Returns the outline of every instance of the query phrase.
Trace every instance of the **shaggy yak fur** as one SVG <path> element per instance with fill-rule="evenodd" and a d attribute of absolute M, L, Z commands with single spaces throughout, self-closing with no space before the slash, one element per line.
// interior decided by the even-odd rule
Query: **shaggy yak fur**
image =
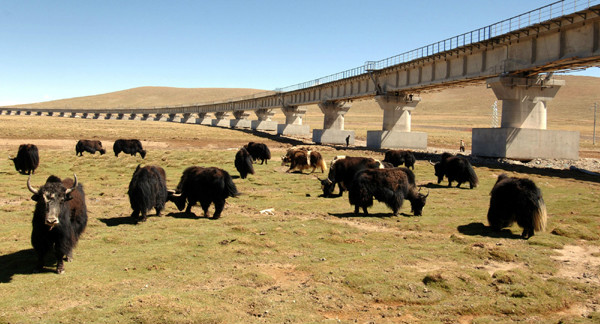
<path fill-rule="evenodd" d="M 438 179 L 438 184 L 442 182 L 445 175 L 448 180 L 448 186 L 449 188 L 454 180 L 458 183 L 456 187 L 460 187 L 461 184 L 467 182 L 470 184 L 470 188 L 472 189 L 478 185 L 479 180 L 473 168 L 467 158 L 461 155 L 454 156 L 449 153 L 443 153 L 441 161 L 435 164 L 434 163 L 435 173 Z"/>
<path fill-rule="evenodd" d="M 489 224 L 493 229 L 498 231 L 504 228 L 509 227 L 516 221 L 519 226 L 524 229 L 521 236 L 523 239 L 527 239 L 534 235 L 534 231 L 544 231 L 546 226 L 547 218 L 546 208 L 541 191 L 532 180 L 524 178 L 509 177 L 505 174 L 501 174 L 491 191 L 490 205 L 487 216 Z"/>
<path fill-rule="evenodd" d="M 164 209 L 168 194 L 166 184 L 166 175 L 164 169 L 159 166 L 148 166 L 142 167 L 138 165 L 129 184 L 128 194 L 131 207 L 133 211 L 131 217 L 137 222 L 141 222 L 146 221 L 148 211 L 154 208 L 157 216 L 160 216 L 162 210 Z"/>
<path fill-rule="evenodd" d="M 320 168 L 322 173 L 327 169 L 326 165 L 323 159 L 321 154 L 317 151 L 312 151 L 305 148 L 299 148 L 301 149 L 288 150 L 286 156 L 282 156 L 282 166 L 290 162 L 290 168 L 286 172 L 300 171 L 301 174 L 303 170 L 312 168 L 311 174 L 315 171 L 317 167 Z"/>
<path fill-rule="evenodd" d="M 234 164 L 236 169 L 240 174 L 240 178 L 245 179 L 248 174 L 255 174 L 253 166 L 253 161 L 252 157 L 246 149 L 243 146 L 236 154 Z"/>
<path fill-rule="evenodd" d="M 203 167 L 193 166 L 186 169 L 183 173 L 175 193 L 171 192 L 169 195 L 169 200 L 175 203 L 180 212 L 184 208 L 187 200 L 186 213 L 191 213 L 191 208 L 199 201 L 204 213 L 204 217 L 208 217 L 208 208 L 212 202 L 215 206 L 215 211 L 212 218 L 214 219 L 219 218 L 224 208 L 225 202 L 228 197 L 236 197 L 240 195 L 228 172 L 219 168 L 213 167 Z"/>
<path fill-rule="evenodd" d="M 411 151 L 405 150 L 389 150 L 385 152 L 385 157 L 383 162 L 391 163 L 394 167 L 398 167 L 400 165 L 404 164 L 408 168 L 412 168 L 414 171 L 414 166 L 416 159 L 414 155 Z"/>
<path fill-rule="evenodd" d="M 421 216 L 428 196 L 420 193 L 415 184 L 415 176 L 413 172 L 407 168 L 403 168 L 381 169 L 366 169 L 357 173 L 354 179 L 352 186 L 349 191 L 349 200 L 350 204 L 355 206 L 354 214 L 359 214 L 359 208 L 362 208 L 365 214 L 368 214 L 367 208 L 373 206 L 373 197 L 379 201 L 384 203 L 393 211 L 393 215 L 397 216 L 405 198 L 411 202 L 411 210 L 415 216 Z"/>
<path fill-rule="evenodd" d="M 17 155 L 15 158 L 8 157 L 13 161 L 16 171 L 22 174 L 34 174 L 36 169 L 39 165 L 39 155 L 37 146 L 33 144 L 20 144 Z"/>
<path fill-rule="evenodd" d="M 106 152 L 102 145 L 101 141 L 97 140 L 79 140 L 76 145 L 76 155 L 81 156 L 83 156 L 82 152 L 88 152 L 94 155 L 97 150 L 102 156 Z"/>
<path fill-rule="evenodd" d="M 249 152 L 252 157 L 253 161 L 259 160 L 260 159 L 261 160 L 261 164 L 265 163 L 268 164 L 268 160 L 271 159 L 271 153 L 267 145 L 262 143 L 249 142 L 248 144 L 243 147 Z"/>
<path fill-rule="evenodd" d="M 134 156 L 139 153 L 143 160 L 146 155 L 146 151 L 144 150 L 140 141 L 136 139 L 117 139 L 113 145 L 113 150 L 117 158 L 118 154 L 122 152 Z"/>
<path fill-rule="evenodd" d="M 339 188 L 339 192 L 338 196 L 342 196 L 343 192 L 350 189 L 353 179 L 357 172 L 369 168 L 384 168 L 384 165 L 380 162 L 374 159 L 365 157 L 360 157 L 338 156 L 340 157 L 335 157 L 331 164 L 328 176 L 326 179 L 320 180 L 324 197 L 332 197 L 335 186 L 337 184 Z"/>
<path fill-rule="evenodd" d="M 32 224 L 31 243 L 38 257 L 36 270 L 41 271 L 45 264 L 45 255 L 53 249 L 57 264 L 56 273 L 64 273 L 64 257 L 69 262 L 72 258 L 72 251 L 76 245 L 80 236 L 86 228 L 88 218 L 85 200 L 85 196 L 82 185 L 77 182 L 77 176 L 73 180 L 69 178 L 63 180 L 53 175 L 47 179 L 45 184 L 36 190 L 30 184 L 30 177 L 27 182 L 28 189 L 33 193 L 32 200 L 36 201 Z"/>

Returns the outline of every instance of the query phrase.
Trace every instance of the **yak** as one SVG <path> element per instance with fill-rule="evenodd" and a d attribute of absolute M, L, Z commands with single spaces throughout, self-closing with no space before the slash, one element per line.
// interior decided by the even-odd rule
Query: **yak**
<path fill-rule="evenodd" d="M 350 204 L 355 206 L 355 214 L 359 215 L 359 208 L 362 208 L 365 214 L 368 214 L 367 208 L 373 205 L 373 197 L 379 201 L 384 203 L 393 211 L 393 215 L 397 216 L 405 198 L 411 202 L 411 210 L 415 216 L 421 216 L 429 193 L 425 195 L 419 192 L 416 187 L 415 176 L 411 170 L 403 167 L 398 168 L 384 169 L 366 169 L 358 172 L 354 178 L 352 186 L 349 191 L 349 200 Z"/>
<path fill-rule="evenodd" d="M 101 141 L 97 140 L 79 140 L 76 145 L 76 156 L 83 156 L 83 152 L 88 152 L 92 154 L 96 154 L 94 153 L 98 151 L 102 156 L 106 152 L 102 145 Z"/>
<path fill-rule="evenodd" d="M 134 172 L 131 180 L 129 184 L 128 194 L 131 207 L 133 211 L 131 216 L 137 223 L 146 221 L 147 217 L 147 212 L 153 208 L 155 209 L 157 216 L 160 216 L 162 210 L 164 209 L 168 194 L 166 184 L 166 174 L 162 167 L 153 165 L 142 167 L 138 165 Z"/>
<path fill-rule="evenodd" d="M 292 172 L 296 170 L 301 172 L 306 169 L 312 168 L 311 173 L 315 171 L 317 167 L 320 168 L 322 173 L 327 169 L 326 165 L 323 159 L 321 154 L 317 151 L 312 151 L 305 148 L 299 148 L 301 149 L 288 150 L 286 156 L 282 156 L 282 165 L 285 165 L 286 163 L 290 163 L 290 168 L 285 172 Z"/>
<path fill-rule="evenodd" d="M 245 179 L 248 174 L 254 174 L 255 172 L 253 166 L 253 160 L 250 154 L 246 149 L 243 147 L 236 153 L 234 163 L 236 169 L 240 174 L 240 178 Z"/>
<path fill-rule="evenodd" d="M 243 147 L 249 152 L 249 153 L 252 157 L 253 161 L 259 160 L 260 159 L 261 160 L 261 164 L 265 163 L 268 164 L 268 160 L 271 159 L 271 153 L 267 145 L 263 143 L 261 143 L 249 142 L 248 144 Z"/>
<path fill-rule="evenodd" d="M 34 189 L 30 183 L 31 174 L 27 181 L 27 187 L 33 193 L 32 200 L 36 201 L 32 224 L 31 243 L 38 257 L 36 271 L 43 270 L 46 254 L 53 249 L 57 264 L 56 273 L 64 273 L 64 257 L 69 262 L 72 258 L 72 252 L 86 227 L 88 218 L 83 187 L 78 181 L 74 173 L 74 180 L 67 178 L 63 180 L 53 175 L 48 178 L 45 184 L 38 189 Z"/>
<path fill-rule="evenodd" d="M 462 183 L 469 182 L 471 190 L 472 189 L 477 186 L 479 182 L 478 178 L 472 166 L 466 157 L 461 155 L 455 156 L 449 153 L 443 153 L 440 162 L 433 164 L 430 160 L 430 163 L 434 165 L 435 175 L 438 179 L 437 184 L 441 183 L 445 175 L 448 179 L 448 187 L 450 187 L 453 181 L 457 182 L 456 187 L 460 187 Z"/>
<path fill-rule="evenodd" d="M 416 159 L 412 151 L 404 150 L 389 150 L 385 152 L 385 157 L 383 162 L 391 163 L 394 167 L 398 167 L 400 165 L 404 164 L 406 168 L 412 168 L 414 171 L 414 166 Z"/>
<path fill-rule="evenodd" d="M 324 197 L 329 197 L 333 196 L 333 192 L 337 183 L 339 188 L 339 192 L 338 196 L 342 196 L 343 192 L 351 187 L 352 182 L 357 172 L 369 168 L 384 168 L 384 166 L 381 162 L 372 158 L 362 157 L 336 156 L 332 162 L 330 168 L 327 178 L 318 180 L 320 180 Z"/>
<path fill-rule="evenodd" d="M 143 160 L 146 155 L 146 151 L 144 150 L 140 141 L 136 139 L 117 139 L 113 145 L 113 150 L 117 158 L 118 154 L 122 152 L 134 156 L 139 153 Z"/>
<path fill-rule="evenodd" d="M 39 165 L 39 156 L 38 147 L 33 144 L 20 144 L 18 151 L 17 156 L 13 158 L 9 156 L 9 159 L 13 161 L 15 168 L 19 173 L 28 175 L 35 174 L 35 171 Z"/>
<path fill-rule="evenodd" d="M 524 229 L 521 235 L 522 239 L 527 239 L 534 235 L 534 231 L 544 231 L 546 226 L 547 218 L 546 208 L 541 191 L 531 179 L 510 177 L 505 174 L 501 174 L 491 191 L 490 205 L 487 216 L 488 222 L 492 229 L 498 231 L 504 228 L 509 227 L 516 221 L 519 226 Z"/>
<path fill-rule="evenodd" d="M 204 213 L 204 217 L 208 217 L 208 209 L 211 203 L 214 203 L 215 209 L 212 219 L 219 218 L 224 208 L 227 197 L 236 197 L 240 195 L 228 172 L 222 169 L 215 167 L 206 167 L 192 166 L 184 170 L 176 190 L 169 193 L 168 199 L 174 203 L 181 212 L 183 210 L 187 201 L 188 204 L 185 212 L 189 214 L 192 207 L 199 201 Z"/>

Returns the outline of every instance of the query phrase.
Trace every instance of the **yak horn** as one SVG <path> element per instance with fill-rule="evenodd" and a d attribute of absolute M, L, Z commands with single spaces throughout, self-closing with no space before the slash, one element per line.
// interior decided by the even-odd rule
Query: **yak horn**
<path fill-rule="evenodd" d="M 435 164 L 430 160 L 427 161 L 432 165 L 435 166 Z"/>
<path fill-rule="evenodd" d="M 78 184 L 78 180 L 76 175 L 75 173 L 73 174 L 74 178 L 74 183 L 72 187 L 73 188 L 68 189 L 65 191 L 65 195 L 67 195 L 71 193 L 77 186 Z"/>
<path fill-rule="evenodd" d="M 27 186 L 29 190 L 30 191 L 34 194 L 38 195 L 38 190 L 34 189 L 31 185 L 30 182 L 31 176 L 31 174 L 30 174 L 27 181 Z"/>
<path fill-rule="evenodd" d="M 427 198 L 428 197 L 430 193 L 429 189 L 428 188 L 427 193 L 424 197 Z"/>

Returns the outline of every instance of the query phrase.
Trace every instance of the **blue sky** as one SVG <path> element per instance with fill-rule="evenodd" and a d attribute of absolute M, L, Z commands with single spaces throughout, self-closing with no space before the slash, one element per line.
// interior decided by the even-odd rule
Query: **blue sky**
<path fill-rule="evenodd" d="M 0 0 L 0 105 L 29 103 L 99 94 L 143 86 L 161 86 L 191 88 L 252 88 L 270 90 L 311 80 L 360 66 L 366 61 L 379 60 L 485 26 L 548 4 L 553 1 L 527 0 L 402 1 L 398 0 L 366 1 L 362 0 L 250 1 L 217 0 L 213 1 L 111 1 L 70 1 Z M 578 74 L 600 76 L 599 67 Z"/>

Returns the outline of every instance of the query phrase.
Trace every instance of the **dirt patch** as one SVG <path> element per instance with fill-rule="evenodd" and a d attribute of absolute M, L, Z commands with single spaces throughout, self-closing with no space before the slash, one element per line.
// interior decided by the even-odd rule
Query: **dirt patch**
<path fill-rule="evenodd" d="M 599 273 L 600 265 L 600 247 L 588 246 L 567 245 L 561 249 L 553 250 L 561 255 L 557 256 L 553 256 L 551 257 L 561 263 L 561 267 L 557 274 L 557 276 L 584 283 L 600 284 L 600 277 Z"/>

